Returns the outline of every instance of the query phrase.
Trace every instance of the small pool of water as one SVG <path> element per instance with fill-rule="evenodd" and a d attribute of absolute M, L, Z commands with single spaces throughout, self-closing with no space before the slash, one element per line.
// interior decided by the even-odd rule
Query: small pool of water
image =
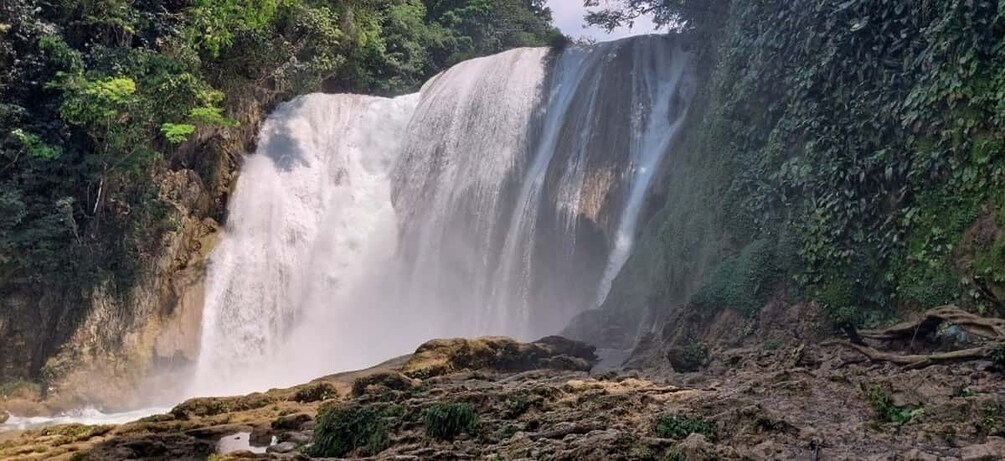
<path fill-rule="evenodd" d="M 268 447 L 277 443 L 277 439 L 273 436 L 269 445 L 263 446 L 255 446 L 250 443 L 251 432 L 240 432 L 221 438 L 218 443 L 216 452 L 219 454 L 224 454 L 239 451 L 249 451 L 258 454 L 265 454 Z"/>
<path fill-rule="evenodd" d="M 140 409 L 126 412 L 114 413 L 104 413 L 94 408 L 89 407 L 62 413 L 58 415 L 49 417 L 23 417 L 12 414 L 0 427 L 0 432 L 18 430 L 34 429 L 53 425 L 77 423 L 90 425 L 121 424 L 137 420 L 152 415 L 166 413 L 171 409 L 157 407 Z"/>

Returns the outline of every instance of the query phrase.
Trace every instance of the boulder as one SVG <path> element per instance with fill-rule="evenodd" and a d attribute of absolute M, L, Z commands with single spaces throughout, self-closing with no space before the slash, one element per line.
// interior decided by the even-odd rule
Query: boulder
<path fill-rule="evenodd" d="M 531 343 L 522 343 L 506 337 L 487 337 L 472 339 L 439 339 L 430 341 L 420 346 L 409 360 L 401 369 L 404 374 L 411 377 L 424 378 L 458 372 L 463 370 L 476 371 L 519 372 L 537 369 L 549 369 L 579 371 L 589 371 L 597 361 L 594 347 L 583 343 L 555 336 L 551 336 Z"/>
<path fill-rule="evenodd" d="M 419 380 L 411 378 L 401 373 L 395 372 L 381 372 L 357 378 L 353 383 L 352 391 L 353 396 L 358 397 L 366 394 L 379 395 L 390 390 L 397 391 L 407 391 L 418 387 L 421 383 Z"/>
<path fill-rule="evenodd" d="M 672 347 L 667 352 L 667 358 L 674 370 L 683 373 L 695 372 L 701 369 L 704 365 L 705 357 L 701 354 L 694 351 L 679 347 Z"/>
<path fill-rule="evenodd" d="M 284 442 L 268 447 L 266 451 L 268 453 L 274 453 L 278 454 L 291 453 L 297 449 L 297 445 L 292 442 Z"/>
<path fill-rule="evenodd" d="M 311 421 L 312 417 L 308 414 L 304 413 L 299 413 L 297 414 L 281 416 L 274 420 L 271 424 L 272 429 L 277 430 L 285 430 L 289 431 L 304 430 L 304 424 Z"/>
<path fill-rule="evenodd" d="M 196 417 L 216 416 L 220 414 L 252 410 L 264 407 L 274 403 L 274 399 L 262 393 L 254 393 L 245 396 L 227 397 L 216 397 L 194 398 L 186 401 L 173 408 L 170 413 L 175 419 L 186 420 Z"/>

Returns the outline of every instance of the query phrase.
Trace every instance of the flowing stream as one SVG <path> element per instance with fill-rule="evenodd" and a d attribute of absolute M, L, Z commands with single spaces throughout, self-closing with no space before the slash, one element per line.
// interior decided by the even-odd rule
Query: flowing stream
<path fill-rule="evenodd" d="M 306 95 L 280 106 L 263 125 L 257 152 L 247 158 L 231 202 L 223 240 L 211 257 L 200 354 L 191 395 L 240 393 L 302 382 L 327 373 L 365 366 L 410 351 L 421 342 L 435 337 L 495 334 L 530 339 L 559 331 L 576 313 L 599 306 L 630 253 L 648 190 L 671 152 L 694 88 L 688 56 L 670 36 L 647 36 L 564 50 L 520 49 L 464 62 L 431 79 L 419 93 L 391 99 L 353 95 Z"/>

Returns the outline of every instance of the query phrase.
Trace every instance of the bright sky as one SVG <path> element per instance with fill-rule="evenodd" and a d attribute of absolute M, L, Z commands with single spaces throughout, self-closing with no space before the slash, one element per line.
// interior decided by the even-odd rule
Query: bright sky
<path fill-rule="evenodd" d="M 583 0 L 548 0 L 547 4 L 551 8 L 555 25 L 565 34 L 574 38 L 583 37 L 590 37 L 600 41 L 612 40 L 632 35 L 654 33 L 654 25 L 646 18 L 641 18 L 635 22 L 634 27 L 630 29 L 624 28 L 616 30 L 609 34 L 600 28 L 594 26 L 583 29 L 585 22 L 583 18 L 587 10 L 583 5 Z M 601 6 L 605 5 L 602 0 Z"/>

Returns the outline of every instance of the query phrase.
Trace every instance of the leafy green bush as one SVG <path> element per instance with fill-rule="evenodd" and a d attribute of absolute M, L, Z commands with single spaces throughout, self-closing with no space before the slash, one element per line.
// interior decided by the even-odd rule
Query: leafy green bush
<path fill-rule="evenodd" d="M 478 417 L 472 406 L 467 403 L 438 403 L 427 408 L 424 413 L 423 418 L 426 435 L 432 438 L 443 440 L 451 440 L 462 433 L 475 434 L 478 427 Z"/>
<path fill-rule="evenodd" d="M 338 393 L 336 389 L 332 384 L 324 382 L 319 382 L 302 387 L 296 391 L 293 397 L 293 400 L 301 403 L 306 403 L 326 400 L 337 397 Z"/>
<path fill-rule="evenodd" d="M 356 406 L 323 406 L 318 413 L 309 455 L 321 457 L 342 457 L 359 449 L 359 453 L 367 456 L 374 455 L 386 449 L 390 442 L 388 428 L 382 415 L 378 412 L 367 408 Z"/>
<path fill-rule="evenodd" d="M 887 388 L 882 385 L 872 385 L 867 388 L 867 397 L 877 417 L 880 421 L 902 425 L 907 423 L 917 416 L 923 414 L 924 410 L 919 407 L 908 407 L 910 406 L 899 407 L 894 404 Z"/>
<path fill-rule="evenodd" d="M 677 413 L 668 413 L 658 417 L 654 423 L 653 432 L 656 436 L 665 438 L 682 439 L 693 433 L 699 433 L 711 438 L 715 437 L 716 430 L 716 426 L 714 422 L 701 419 L 688 417 Z"/>

